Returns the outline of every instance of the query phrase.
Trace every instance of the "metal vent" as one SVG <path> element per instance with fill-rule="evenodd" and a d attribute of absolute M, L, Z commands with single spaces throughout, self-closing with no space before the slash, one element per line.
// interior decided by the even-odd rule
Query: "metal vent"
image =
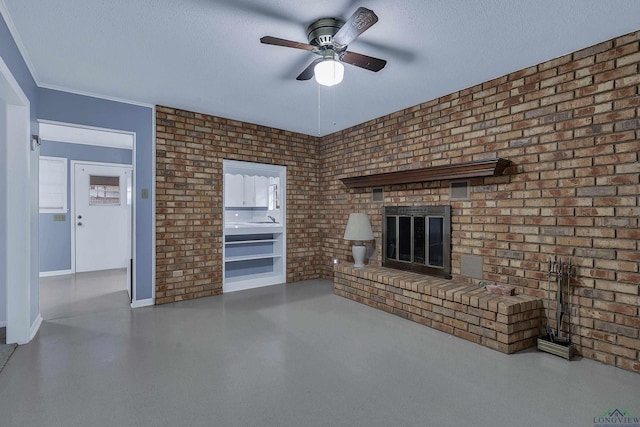
<path fill-rule="evenodd" d="M 466 254 L 461 255 L 461 275 L 468 277 L 482 280 L 484 277 L 483 272 L 483 268 L 484 260 L 482 256 Z"/>
<path fill-rule="evenodd" d="M 450 200 L 468 200 L 470 196 L 469 191 L 469 181 L 456 181 L 450 183 Z"/>
<path fill-rule="evenodd" d="M 372 188 L 372 202 L 383 202 L 384 200 L 384 192 L 382 187 L 378 187 L 376 188 Z"/>
<path fill-rule="evenodd" d="M 331 45 L 333 41 L 333 36 L 329 35 L 325 35 L 323 36 L 319 36 L 317 39 L 318 45 L 321 46 L 327 45 Z"/>

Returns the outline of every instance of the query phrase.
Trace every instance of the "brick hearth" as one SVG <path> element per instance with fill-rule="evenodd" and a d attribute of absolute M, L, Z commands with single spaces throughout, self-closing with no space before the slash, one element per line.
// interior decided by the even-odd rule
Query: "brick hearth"
<path fill-rule="evenodd" d="M 509 296 L 490 294 L 483 288 L 455 281 L 380 267 L 355 268 L 347 265 L 335 265 L 334 270 L 334 290 L 336 294 L 465 339 L 508 354 L 534 346 L 540 333 L 542 300 L 528 295 L 519 295 Z"/>

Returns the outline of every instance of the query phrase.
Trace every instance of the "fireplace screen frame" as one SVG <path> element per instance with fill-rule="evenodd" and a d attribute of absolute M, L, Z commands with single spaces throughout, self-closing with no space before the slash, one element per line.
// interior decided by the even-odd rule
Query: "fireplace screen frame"
<path fill-rule="evenodd" d="M 451 279 L 451 205 L 444 206 L 387 206 L 383 208 L 383 218 L 382 225 L 383 231 L 382 252 L 382 266 L 391 268 L 416 272 Z M 410 260 L 400 260 L 400 218 L 410 218 Z M 424 260 L 422 263 L 416 260 L 415 244 L 416 238 L 414 234 L 416 218 L 423 218 L 423 226 L 425 230 L 424 240 L 425 244 L 424 254 L 420 254 Z M 440 235 L 433 236 L 437 241 L 441 238 L 441 242 L 430 240 L 429 231 L 430 218 L 441 219 L 442 226 Z M 392 238 L 396 248 L 393 254 L 389 254 L 389 231 L 387 227 L 389 217 L 396 217 L 394 234 Z M 434 263 L 429 264 L 431 245 L 442 249 L 441 265 Z"/>

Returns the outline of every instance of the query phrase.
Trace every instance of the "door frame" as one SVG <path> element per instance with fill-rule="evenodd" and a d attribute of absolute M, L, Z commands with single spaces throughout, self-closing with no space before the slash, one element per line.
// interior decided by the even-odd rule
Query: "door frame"
<path fill-rule="evenodd" d="M 101 166 L 110 167 L 127 168 L 131 170 L 132 186 L 132 193 L 131 208 L 129 212 L 128 246 L 130 251 L 129 259 L 132 259 L 133 253 L 133 241 L 134 237 L 133 228 L 134 219 L 133 210 L 133 206 L 135 195 L 133 184 L 134 169 L 132 164 L 111 163 L 79 160 L 70 160 L 70 205 L 69 209 L 70 213 L 71 252 L 71 267 L 72 273 L 76 273 L 76 258 L 75 223 L 76 217 L 75 194 L 75 169 L 76 165 Z M 127 264 L 127 290 L 132 297 L 131 280 L 131 275 L 132 271 L 130 271 L 131 266 Z"/>
<path fill-rule="evenodd" d="M 103 147 L 132 149 L 132 194 L 131 239 L 131 257 L 133 261 L 127 274 L 128 288 L 132 294 L 132 309 L 137 300 L 136 259 L 136 229 L 137 205 L 136 201 L 137 185 L 135 166 L 136 162 L 136 133 L 127 131 L 89 126 L 68 123 L 48 120 L 38 120 L 40 136 L 42 140 L 54 141 L 66 143 L 98 146 Z M 71 271 L 75 272 L 75 230 L 71 225 L 71 244 L 72 248 Z M 73 178 L 70 176 L 70 192 L 73 196 Z M 80 163 L 89 164 L 93 163 L 100 164 L 102 163 L 77 160 Z M 71 198 L 69 209 L 70 214 L 75 201 Z M 70 167 L 72 174 L 74 169 L 71 163 Z M 74 214 L 70 219 L 76 219 Z M 114 164 L 118 166 L 123 166 L 123 164 Z M 77 162 L 74 159 L 69 162 Z"/>
<path fill-rule="evenodd" d="M 34 182 L 37 190 L 38 165 L 32 161 L 38 150 L 36 145 L 30 148 L 31 138 L 31 116 L 30 102 L 1 56 L 0 59 L 0 100 L 4 116 L 2 120 L 6 125 L 6 131 L 0 137 L 0 149 L 5 150 L 2 177 L 4 188 L 4 206 L 2 231 L 5 235 L 3 252 L 5 267 L 4 276 L 0 279 L 5 283 L 6 313 L 6 343 L 26 344 L 35 336 L 42 321 L 38 303 L 39 286 L 32 282 L 38 282 L 36 265 L 38 265 L 37 224 L 32 221 L 32 215 L 37 215 L 38 207 L 37 199 L 32 196 Z M 27 185 L 28 191 L 24 191 L 21 185 Z M 8 185 L 10 182 L 19 184 L 14 186 Z"/>

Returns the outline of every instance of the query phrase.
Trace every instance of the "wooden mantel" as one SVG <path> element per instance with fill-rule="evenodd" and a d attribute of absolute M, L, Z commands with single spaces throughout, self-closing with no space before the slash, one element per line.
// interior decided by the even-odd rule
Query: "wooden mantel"
<path fill-rule="evenodd" d="M 498 158 L 493 158 L 447 165 L 442 165 L 417 169 L 377 174 L 349 177 L 340 179 L 346 187 L 354 188 L 370 187 L 424 182 L 442 180 L 463 179 L 479 177 L 496 176 L 500 176 L 511 163 L 509 160 Z"/>

